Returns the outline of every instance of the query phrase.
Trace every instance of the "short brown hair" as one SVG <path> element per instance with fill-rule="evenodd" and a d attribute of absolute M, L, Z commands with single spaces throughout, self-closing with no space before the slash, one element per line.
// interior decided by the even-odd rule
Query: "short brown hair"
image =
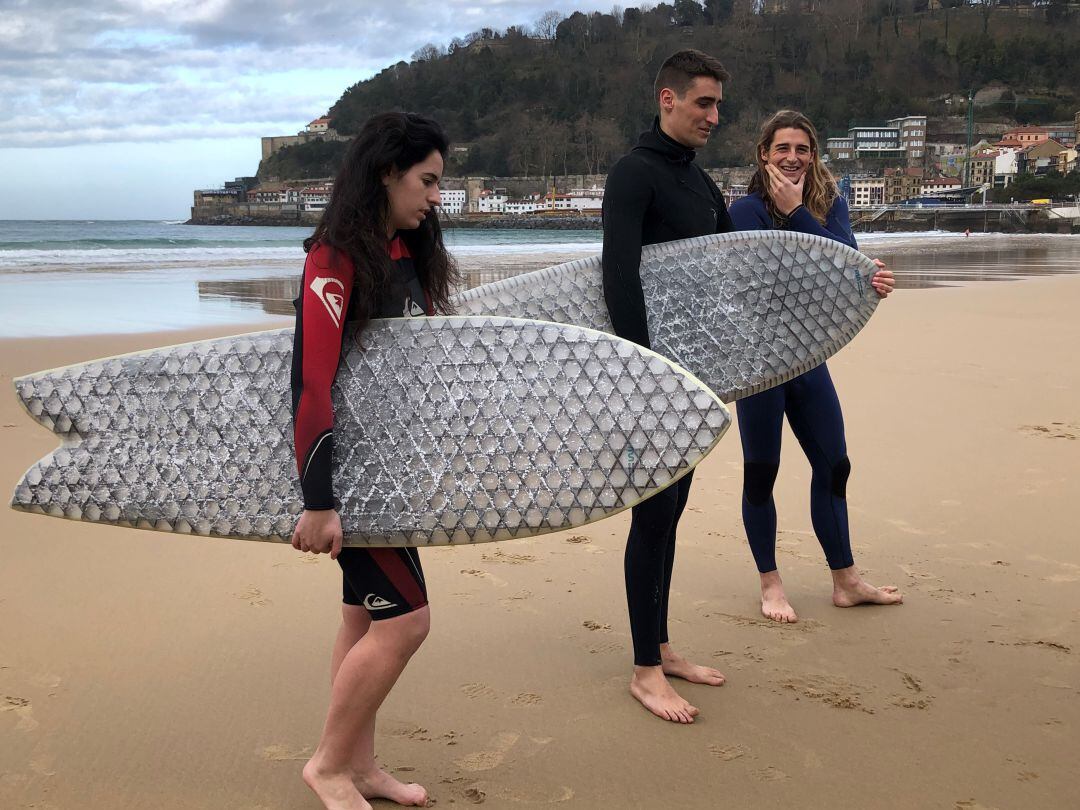
<path fill-rule="evenodd" d="M 654 96 L 658 101 L 661 91 L 665 88 L 671 88 L 679 98 L 683 97 L 695 79 L 700 76 L 710 77 L 721 83 L 726 82 L 730 76 L 718 59 L 695 49 L 683 49 L 668 57 L 661 66 L 654 82 Z"/>

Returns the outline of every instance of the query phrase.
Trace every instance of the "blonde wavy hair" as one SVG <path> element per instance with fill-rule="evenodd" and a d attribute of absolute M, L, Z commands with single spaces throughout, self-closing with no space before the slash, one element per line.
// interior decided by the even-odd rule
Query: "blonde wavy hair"
<path fill-rule="evenodd" d="M 777 210 L 769 192 L 769 180 L 765 169 L 766 163 L 763 154 L 767 155 L 777 131 L 788 128 L 800 129 L 808 135 L 811 149 L 811 160 L 805 175 L 803 195 L 803 204 L 819 223 L 824 225 L 829 210 L 840 193 L 836 181 L 821 162 L 818 138 L 814 126 L 803 113 L 792 110 L 781 110 L 766 121 L 762 128 L 755 152 L 757 170 L 752 178 L 748 189 L 749 193 L 760 192 L 770 215 L 775 222 L 783 222 L 786 218 Z"/>

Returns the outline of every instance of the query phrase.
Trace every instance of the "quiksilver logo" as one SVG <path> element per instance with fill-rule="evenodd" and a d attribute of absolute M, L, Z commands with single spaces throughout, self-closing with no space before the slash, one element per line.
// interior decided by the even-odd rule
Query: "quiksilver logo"
<path fill-rule="evenodd" d="M 342 317 L 344 297 L 344 287 L 338 279 L 332 278 L 317 277 L 311 282 L 310 287 L 328 311 L 336 327 L 340 328 Z"/>
<path fill-rule="evenodd" d="M 363 606 L 369 610 L 381 610 L 396 607 L 396 604 L 374 594 L 368 594 L 363 601 Z"/>

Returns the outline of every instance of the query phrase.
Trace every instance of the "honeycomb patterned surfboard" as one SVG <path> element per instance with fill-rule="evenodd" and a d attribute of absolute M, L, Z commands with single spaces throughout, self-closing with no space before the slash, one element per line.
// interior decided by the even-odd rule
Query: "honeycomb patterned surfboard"
<path fill-rule="evenodd" d="M 719 440 L 731 421 L 725 407 L 707 387 L 664 357 L 607 334 L 572 326 L 487 316 L 377 320 L 364 331 L 362 349 L 353 330 L 348 333 L 333 398 L 336 419 L 334 478 L 347 545 L 418 545 L 482 542 L 541 534 L 582 525 L 626 509 L 685 475 Z M 293 446 L 289 383 L 293 330 L 285 329 L 193 343 L 71 366 L 16 379 L 17 393 L 33 418 L 64 437 L 64 445 L 32 466 L 15 488 L 12 507 L 61 517 L 165 531 L 287 542 L 301 508 Z"/>
<path fill-rule="evenodd" d="M 675 361 L 708 385 L 727 403 L 785 382 L 822 363 L 852 339 L 874 312 L 878 299 L 869 282 L 877 267 L 864 255 L 836 241 L 818 236 L 787 231 L 746 231 L 663 243 L 643 247 L 640 271 L 652 349 Z M 612 328 L 603 293 L 600 257 L 591 257 L 488 284 L 462 293 L 456 300 L 458 315 L 496 314 L 573 324 L 611 333 Z"/>

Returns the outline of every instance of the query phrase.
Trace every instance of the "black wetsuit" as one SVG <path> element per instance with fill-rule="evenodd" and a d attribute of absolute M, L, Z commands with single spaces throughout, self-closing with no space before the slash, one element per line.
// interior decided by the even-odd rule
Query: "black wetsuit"
<path fill-rule="evenodd" d="M 646 245 L 734 230 L 719 188 L 694 161 L 695 152 L 663 134 L 656 119 L 651 130 L 642 134 L 636 147 L 617 162 L 608 175 L 603 204 L 603 280 L 605 297 L 615 334 L 650 348 L 644 298 L 639 274 L 641 247 Z M 660 644 L 668 642 L 667 613 L 677 525 L 688 496 L 693 474 L 689 474 L 675 484 L 634 508 L 624 560 L 627 596 L 636 666 L 660 665 Z"/>

